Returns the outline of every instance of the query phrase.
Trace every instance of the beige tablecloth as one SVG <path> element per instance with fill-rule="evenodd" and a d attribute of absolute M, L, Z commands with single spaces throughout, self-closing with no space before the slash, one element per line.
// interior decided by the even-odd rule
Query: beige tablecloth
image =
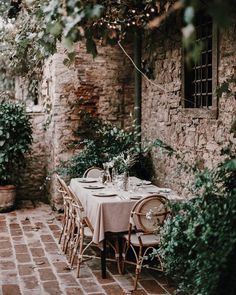
<path fill-rule="evenodd" d="M 135 192 L 126 192 L 120 189 L 117 189 L 113 187 L 106 187 L 102 189 L 89 189 L 87 188 L 90 184 L 81 183 L 79 178 L 71 179 L 70 184 L 71 189 L 80 200 L 85 210 L 85 213 L 94 229 L 93 242 L 99 245 L 104 239 L 106 232 L 112 232 L 117 233 L 127 231 L 129 226 L 129 218 L 131 210 L 137 199 L 130 199 L 133 197 L 150 195 L 151 193 L 160 192 L 161 189 L 153 185 L 147 185 L 140 188 Z M 116 194 L 116 196 L 106 197 L 102 197 L 94 196 L 94 194 L 101 192 L 110 192 Z M 170 199 L 178 199 L 179 197 L 175 194 L 169 193 L 165 195 Z M 141 181 L 136 178 L 132 178 L 132 181 Z M 95 185 L 103 185 L 96 181 Z"/>

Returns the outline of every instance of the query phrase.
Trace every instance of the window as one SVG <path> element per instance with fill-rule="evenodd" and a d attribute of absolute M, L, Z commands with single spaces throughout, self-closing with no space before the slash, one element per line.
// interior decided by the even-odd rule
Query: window
<path fill-rule="evenodd" d="M 194 64 L 190 67 L 184 63 L 183 75 L 183 97 L 184 99 L 183 104 L 184 108 L 193 108 L 197 109 L 197 108 L 209 110 L 216 110 L 217 106 L 217 101 L 215 93 L 217 82 L 217 31 L 216 27 L 213 23 L 211 17 L 201 13 L 196 16 L 195 20 L 196 38 L 196 42 L 201 42 L 202 48 L 199 60 Z"/>

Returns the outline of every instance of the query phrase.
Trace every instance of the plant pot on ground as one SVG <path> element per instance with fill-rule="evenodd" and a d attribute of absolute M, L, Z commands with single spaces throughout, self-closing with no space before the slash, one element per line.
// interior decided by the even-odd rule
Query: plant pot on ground
<path fill-rule="evenodd" d="M 19 182 L 21 171 L 25 164 L 25 155 L 30 149 L 32 141 L 32 130 L 30 120 L 25 110 L 24 106 L 13 102 L 1 102 L 0 105 L 0 212 L 4 212 L 14 208 L 15 202 L 15 194 L 16 186 Z"/>

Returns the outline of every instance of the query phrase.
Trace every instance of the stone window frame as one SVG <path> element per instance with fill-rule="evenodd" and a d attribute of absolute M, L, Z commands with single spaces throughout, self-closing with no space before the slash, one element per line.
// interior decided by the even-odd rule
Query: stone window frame
<path fill-rule="evenodd" d="M 184 101 L 185 97 L 185 59 L 184 48 L 182 48 L 181 74 L 181 85 L 182 83 L 181 92 L 181 105 L 182 107 L 181 112 L 184 117 L 199 118 L 208 118 L 217 119 L 218 115 L 218 98 L 216 93 L 216 89 L 218 84 L 218 47 L 219 31 L 217 26 L 215 22 L 213 22 L 212 25 L 212 80 L 212 106 L 209 108 L 186 108 L 185 105 Z"/>

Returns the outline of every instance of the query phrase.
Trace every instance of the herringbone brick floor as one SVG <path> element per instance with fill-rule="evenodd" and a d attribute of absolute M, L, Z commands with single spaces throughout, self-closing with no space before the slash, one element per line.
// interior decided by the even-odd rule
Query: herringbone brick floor
<path fill-rule="evenodd" d="M 126 275 L 119 275 L 113 263 L 108 263 L 108 274 L 107 279 L 102 279 L 100 275 L 100 260 L 94 259 L 87 262 L 82 266 L 80 278 L 76 279 L 75 270 L 70 270 L 66 257 L 62 252 L 58 243 L 58 238 L 61 226 L 60 216 L 51 210 L 50 206 L 40 203 L 35 206 L 31 202 L 27 201 L 22 203 L 20 208 L 8 213 L 0 213 L 0 294 L 5 295 L 45 295 L 49 294 L 54 295 L 61 294 L 74 295 L 89 294 L 100 295 L 105 294 L 114 295 L 129 294 L 133 284 L 133 268 L 128 268 Z M 169 284 L 167 279 L 156 272 L 144 270 L 142 273 L 137 291 L 133 292 L 134 295 L 141 295 L 154 294 L 163 295 L 172 294 L 174 289 Z"/>

